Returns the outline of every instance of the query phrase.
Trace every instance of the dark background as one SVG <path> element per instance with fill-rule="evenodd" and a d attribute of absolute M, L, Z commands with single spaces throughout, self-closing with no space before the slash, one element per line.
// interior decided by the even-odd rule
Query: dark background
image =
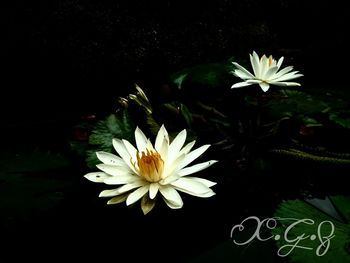
<path fill-rule="evenodd" d="M 54 0 L 50 1 L 16 1 L 8 5 L 2 4 L 0 19 L 2 25 L 0 57 L 1 68 L 0 77 L 2 90 L 0 112 L 3 136 L 3 156 L 18 155 L 18 151 L 42 148 L 54 151 L 66 150 L 65 134 L 81 115 L 98 112 L 109 112 L 115 107 L 118 97 L 129 94 L 137 83 L 156 99 L 159 86 L 167 82 L 170 74 L 185 67 L 201 63 L 225 61 L 231 57 L 245 60 L 252 51 L 286 57 L 286 61 L 306 76 L 301 81 L 304 88 L 330 87 L 337 89 L 347 89 L 348 30 L 346 24 L 349 13 L 344 1 L 260 0 L 236 1 L 223 0 L 207 1 L 126 1 Z M 81 183 L 82 169 L 70 169 L 55 171 L 53 175 L 73 179 L 72 186 L 64 195 L 64 201 L 55 209 L 30 213 L 30 218 L 5 218 L 5 238 L 9 245 L 0 253 L 49 262 L 54 259 L 88 259 L 92 256 L 99 256 L 100 260 L 115 257 L 118 262 L 125 253 L 131 258 L 142 258 L 160 251 L 169 255 L 174 260 L 178 260 L 180 249 L 185 256 L 196 255 L 228 237 L 228 227 L 235 217 L 220 208 L 226 204 L 217 204 L 217 199 L 204 202 L 188 199 L 188 208 L 176 212 L 163 209 L 145 218 L 136 211 L 117 213 L 121 208 L 111 207 L 105 208 L 104 202 L 95 197 L 96 190 L 89 182 Z M 234 193 L 228 193 L 234 211 L 245 211 L 244 203 L 237 199 Z M 259 212 L 269 214 L 274 204 L 261 207 Z M 11 196 L 18 195 L 16 191 L 10 191 L 8 203 L 11 207 Z M 268 186 L 268 182 L 261 182 L 263 186 Z M 43 251 L 50 253 L 47 258 Z M 17 254 L 16 249 L 24 253 Z"/>
<path fill-rule="evenodd" d="M 30 1 L 14 2 L 9 6 L 3 6 L 1 20 L 5 27 L 2 33 L 2 46 L 0 55 L 2 70 L 3 109 L 2 118 L 12 118 L 12 113 L 41 118 L 50 118 L 54 116 L 99 109 L 114 102 L 119 95 L 128 93 L 136 81 L 147 89 L 166 81 L 170 73 L 187 66 L 191 66 L 197 63 L 216 62 L 225 60 L 233 56 L 238 59 L 247 59 L 252 50 L 262 53 L 272 54 L 276 57 L 285 56 L 287 61 L 304 74 L 303 85 L 307 87 L 319 85 L 331 85 L 338 89 L 345 85 L 346 66 L 341 66 L 347 57 L 347 32 L 346 21 L 348 10 L 342 1 L 261 0 L 235 1 L 222 0 L 216 1 L 104 1 L 55 0 L 53 1 Z"/>

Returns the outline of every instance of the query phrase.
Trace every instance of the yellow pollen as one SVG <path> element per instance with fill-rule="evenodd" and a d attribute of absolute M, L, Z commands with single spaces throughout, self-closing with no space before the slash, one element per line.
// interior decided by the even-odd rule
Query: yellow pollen
<path fill-rule="evenodd" d="M 137 161 L 139 173 L 140 175 L 150 182 L 157 182 L 161 180 L 163 175 L 164 163 L 159 153 L 155 151 L 149 151 L 147 148 L 146 152 L 142 151 L 141 153 L 137 151 Z"/>
<path fill-rule="evenodd" d="M 273 59 L 271 54 L 269 57 L 269 65 L 270 67 L 273 62 Z"/>

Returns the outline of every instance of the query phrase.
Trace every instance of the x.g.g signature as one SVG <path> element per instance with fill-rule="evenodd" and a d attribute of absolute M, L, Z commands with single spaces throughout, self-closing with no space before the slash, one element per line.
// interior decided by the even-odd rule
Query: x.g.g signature
<path fill-rule="evenodd" d="M 256 239 L 260 241 L 266 241 L 271 239 L 283 241 L 283 245 L 277 251 L 278 256 L 284 257 L 289 255 L 294 249 L 303 249 L 312 251 L 318 256 L 324 256 L 329 250 L 331 243 L 331 239 L 335 237 L 334 233 L 335 229 L 334 224 L 330 221 L 324 221 L 316 223 L 314 220 L 307 218 L 298 219 L 292 218 L 277 218 L 279 217 L 266 218 L 261 220 L 255 216 L 250 216 L 242 221 L 241 223 L 233 226 L 230 233 L 230 237 L 235 245 L 245 245 Z M 245 230 L 248 226 L 253 226 L 253 233 L 247 240 L 236 240 L 236 234 Z M 301 233 L 297 231 L 302 225 L 307 225 L 316 230 L 311 234 Z M 275 229 L 278 225 L 280 222 L 284 227 L 284 231 L 278 234 L 271 234 L 271 230 Z M 312 242 L 305 242 L 309 240 Z"/>

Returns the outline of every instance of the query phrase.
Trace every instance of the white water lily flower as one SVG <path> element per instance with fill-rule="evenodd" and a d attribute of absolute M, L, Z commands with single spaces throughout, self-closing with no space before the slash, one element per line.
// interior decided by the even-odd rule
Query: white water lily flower
<path fill-rule="evenodd" d="M 290 80 L 303 76 L 303 74 L 298 74 L 298 71 L 292 71 L 294 67 L 290 66 L 280 69 L 283 61 L 285 57 L 281 57 L 277 62 L 272 56 L 267 57 L 265 54 L 260 59 L 257 53 L 254 50 L 252 54 L 249 55 L 254 74 L 250 73 L 247 69 L 235 62 L 232 63 L 237 67 L 232 73 L 236 76 L 244 80 L 245 81 L 234 84 L 231 88 L 238 88 L 247 86 L 255 84 L 259 84 L 262 90 L 265 92 L 269 89 L 270 85 L 283 86 L 300 86 L 300 84 L 296 82 L 287 82 Z"/>
<path fill-rule="evenodd" d="M 184 146 L 187 134 L 185 129 L 180 132 L 170 143 L 168 133 L 163 124 L 157 134 L 154 146 L 141 130 L 137 127 L 135 131 L 136 149 L 130 142 L 126 140 L 113 139 L 113 145 L 119 156 L 105 152 L 97 152 L 97 157 L 103 163 L 96 166 L 103 172 L 94 172 L 86 174 L 84 177 L 93 182 L 102 183 L 109 185 L 120 185 L 118 188 L 102 191 L 99 196 L 102 197 L 113 197 L 106 204 L 114 204 L 126 201 L 126 205 L 131 205 L 141 199 L 141 207 L 145 215 L 154 208 L 155 202 L 157 196 L 161 196 L 167 205 L 173 209 L 180 209 L 183 205 L 183 201 L 178 191 L 199 197 L 210 197 L 216 194 L 210 187 L 214 186 L 216 183 L 203 178 L 187 176 L 202 170 L 217 162 L 216 160 L 207 161 L 190 166 L 187 166 L 200 156 L 208 149 L 210 145 L 204 145 L 192 151 L 195 141 L 190 142 Z"/>

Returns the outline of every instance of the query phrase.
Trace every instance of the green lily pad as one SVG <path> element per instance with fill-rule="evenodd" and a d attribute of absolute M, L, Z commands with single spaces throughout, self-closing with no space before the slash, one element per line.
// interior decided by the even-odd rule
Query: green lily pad
<path fill-rule="evenodd" d="M 349 246 L 350 238 L 350 198 L 343 196 L 332 196 L 330 199 L 334 205 L 336 210 L 343 216 L 344 221 L 337 219 L 325 209 L 322 210 L 302 200 L 290 200 L 282 202 L 276 211 L 275 216 L 282 223 L 272 230 L 273 235 L 281 238 L 276 241 L 280 253 L 287 256 L 291 262 L 296 263 L 321 262 L 319 263 L 334 262 L 350 262 Z M 290 242 L 286 242 L 285 234 Z M 293 223 L 295 225 L 288 230 Z M 296 244 L 295 248 L 292 244 Z"/>
<path fill-rule="evenodd" d="M 112 114 L 108 116 L 103 120 L 99 120 L 94 127 L 89 138 L 89 145 L 85 147 L 86 149 L 86 160 L 88 167 L 93 168 L 99 161 L 96 156 L 96 151 L 102 151 L 113 152 L 113 147 L 112 142 L 113 138 L 125 139 L 131 141 L 134 139 L 133 134 L 134 131 L 131 119 L 126 109 L 117 114 Z"/>
<path fill-rule="evenodd" d="M 304 115 L 308 115 L 317 113 L 321 113 L 323 111 L 328 108 L 328 105 L 322 101 L 317 99 L 306 93 L 301 91 L 291 90 L 281 90 L 280 92 L 281 98 L 272 100 L 267 104 L 268 108 L 275 114 L 283 116 L 297 115 L 301 114 Z"/>

